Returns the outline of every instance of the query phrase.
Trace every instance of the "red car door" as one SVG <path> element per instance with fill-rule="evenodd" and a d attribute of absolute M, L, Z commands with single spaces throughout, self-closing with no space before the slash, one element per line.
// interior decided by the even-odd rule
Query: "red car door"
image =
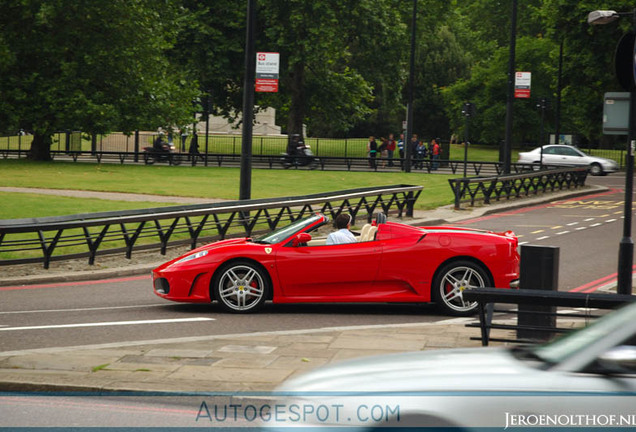
<path fill-rule="evenodd" d="M 346 301 L 355 299 L 359 300 L 366 296 L 373 296 L 372 286 L 376 278 L 381 258 L 381 242 L 375 241 L 327 246 L 302 246 L 298 247 L 288 246 L 280 248 L 276 255 L 276 265 L 282 293 L 284 297 L 293 298 L 297 301 Z M 279 298 L 278 301 L 285 301 L 285 298 Z"/>

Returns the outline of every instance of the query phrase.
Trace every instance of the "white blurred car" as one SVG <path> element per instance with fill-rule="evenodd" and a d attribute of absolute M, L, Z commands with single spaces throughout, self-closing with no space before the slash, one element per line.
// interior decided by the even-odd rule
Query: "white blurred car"
<path fill-rule="evenodd" d="M 613 431 L 617 428 L 636 428 L 636 302 L 596 321 L 586 328 L 544 345 L 519 348 L 479 348 L 425 351 L 356 359 L 317 369 L 288 381 L 277 390 L 280 416 L 268 426 L 343 426 L 368 430 L 377 427 L 449 427 L 461 430 L 478 427 L 499 428 L 531 426 L 558 427 L 603 427 Z"/>
<path fill-rule="evenodd" d="M 543 147 L 543 165 L 554 166 L 589 166 L 591 175 L 605 175 L 609 173 L 617 171 L 619 167 L 616 161 L 609 159 L 598 157 L 588 155 L 575 147 L 566 145 L 548 145 Z M 539 165 L 541 160 L 541 147 L 538 147 L 528 152 L 520 152 L 518 163 L 527 164 Z"/>

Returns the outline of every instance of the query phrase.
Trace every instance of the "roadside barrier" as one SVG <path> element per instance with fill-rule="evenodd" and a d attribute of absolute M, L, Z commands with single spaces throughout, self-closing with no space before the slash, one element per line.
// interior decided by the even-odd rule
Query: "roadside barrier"
<path fill-rule="evenodd" d="M 588 309 L 615 309 L 623 305 L 636 300 L 635 296 L 615 294 L 563 292 L 528 289 L 518 289 L 480 288 L 466 290 L 462 293 L 465 300 L 478 302 L 479 324 L 467 324 L 466 327 L 479 327 L 481 331 L 481 337 L 472 339 L 481 340 L 482 346 L 487 346 L 491 342 L 534 343 L 543 338 L 536 339 L 519 337 L 519 332 L 545 332 L 549 334 L 564 333 L 573 330 L 573 327 L 556 327 L 558 317 L 566 319 L 571 323 L 576 317 L 585 323 L 600 316 L 591 314 Z M 562 313 L 555 312 L 550 314 L 554 319 L 554 325 L 541 326 L 533 325 L 524 325 L 509 318 L 511 314 L 518 314 L 519 310 L 503 309 L 495 309 L 495 304 L 532 305 L 570 308 Z M 517 337 L 491 337 L 491 329 L 517 331 Z M 571 308 L 584 308 L 588 311 L 573 312 Z M 537 311 L 539 315 L 545 316 L 547 312 Z M 495 317 L 495 313 L 499 313 L 498 318 Z"/>
<path fill-rule="evenodd" d="M 470 177 L 449 179 L 449 183 L 453 191 L 455 209 L 460 209 L 461 203 L 469 202 L 472 207 L 478 199 L 485 204 L 490 204 L 493 199 L 497 201 L 504 199 L 516 198 L 542 192 L 581 187 L 585 185 L 585 181 L 589 170 L 586 166 L 573 168 L 546 169 L 534 171 L 531 168 L 529 172 L 489 177 Z"/>
<path fill-rule="evenodd" d="M 315 165 L 307 166 L 301 164 L 288 169 L 315 169 L 323 171 L 345 170 L 350 171 L 401 172 L 405 159 L 396 158 L 390 159 L 378 157 L 372 167 L 368 157 L 344 156 L 317 156 Z M 446 160 L 442 159 L 438 160 L 439 168 L 435 170 L 432 162 L 429 158 L 420 160 L 413 159 L 411 163 L 411 173 L 430 173 L 459 174 L 465 172 L 469 175 L 501 175 L 503 171 L 503 163 L 499 162 Z M 144 163 L 147 159 L 142 152 L 137 153 L 129 151 L 111 151 L 99 150 L 92 152 L 51 150 L 51 156 L 54 160 L 78 162 L 117 163 L 123 164 L 130 163 Z M 239 167 L 241 160 L 241 155 L 236 153 L 201 153 L 194 155 L 184 152 L 176 152 L 159 165 L 181 165 L 227 167 Z M 285 156 L 279 154 L 275 155 L 267 154 L 252 154 L 252 165 L 256 168 L 283 169 L 281 161 Z M 14 158 L 25 158 L 28 153 L 24 150 L 0 149 L 0 157 L 5 159 Z M 518 173 L 526 172 L 532 167 L 527 164 L 511 163 L 511 172 Z M 296 156 L 299 161 L 307 157 L 301 156 Z"/>
<path fill-rule="evenodd" d="M 133 250 L 159 249 L 164 256 L 169 246 L 188 245 L 194 250 L 198 243 L 234 237 L 250 237 L 254 233 L 273 231 L 279 227 L 316 212 L 321 212 L 333 218 L 346 211 L 356 220 L 371 222 L 375 212 L 409 217 L 413 215 L 413 207 L 422 190 L 422 186 L 396 185 L 392 186 L 353 189 L 312 195 L 182 206 L 178 206 L 25 219 L 0 220 L 0 266 L 41 262 L 47 270 L 51 261 L 88 257 L 89 264 L 94 264 L 97 255 L 124 253 L 127 258 L 131 258 Z"/>

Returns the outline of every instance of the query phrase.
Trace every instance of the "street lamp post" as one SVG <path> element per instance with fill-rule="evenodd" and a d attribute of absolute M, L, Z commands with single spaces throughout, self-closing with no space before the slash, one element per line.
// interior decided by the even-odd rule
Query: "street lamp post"
<path fill-rule="evenodd" d="M 622 16 L 632 16 L 631 50 L 630 75 L 628 80 L 622 80 L 622 84 L 627 82 L 626 88 L 630 93 L 628 140 L 627 144 L 625 189 L 623 233 L 619 246 L 617 293 L 632 295 L 632 275 L 634 248 L 634 244 L 631 236 L 634 163 L 634 155 L 636 124 L 635 118 L 636 110 L 636 69 L 633 69 L 636 65 L 634 39 L 636 32 L 636 8 L 630 13 L 619 13 L 609 10 L 600 10 L 591 12 L 588 16 L 588 23 L 594 25 L 608 24 L 618 19 Z"/>
<path fill-rule="evenodd" d="M 517 21 L 517 0 L 512 0 L 511 23 L 511 31 L 509 51 L 508 76 L 507 89 L 506 116 L 505 138 L 503 152 L 503 170 L 504 174 L 510 174 L 511 164 L 511 151 L 512 143 L 513 121 L 514 88 L 515 74 L 516 31 Z"/>
<path fill-rule="evenodd" d="M 251 198 L 251 180 L 252 158 L 252 142 L 255 92 L 254 88 L 255 78 L 255 25 L 256 15 L 255 0 L 248 0 L 247 11 L 245 54 L 245 68 L 243 104 L 242 145 L 241 161 L 240 168 L 240 181 L 239 200 L 247 200 Z"/>

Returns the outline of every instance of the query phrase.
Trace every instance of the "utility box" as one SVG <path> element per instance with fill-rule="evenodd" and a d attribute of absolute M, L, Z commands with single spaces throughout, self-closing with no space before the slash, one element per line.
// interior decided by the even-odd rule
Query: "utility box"
<path fill-rule="evenodd" d="M 607 135 L 628 135 L 629 129 L 630 92 L 609 92 L 604 94 L 603 117 L 603 133 Z"/>

